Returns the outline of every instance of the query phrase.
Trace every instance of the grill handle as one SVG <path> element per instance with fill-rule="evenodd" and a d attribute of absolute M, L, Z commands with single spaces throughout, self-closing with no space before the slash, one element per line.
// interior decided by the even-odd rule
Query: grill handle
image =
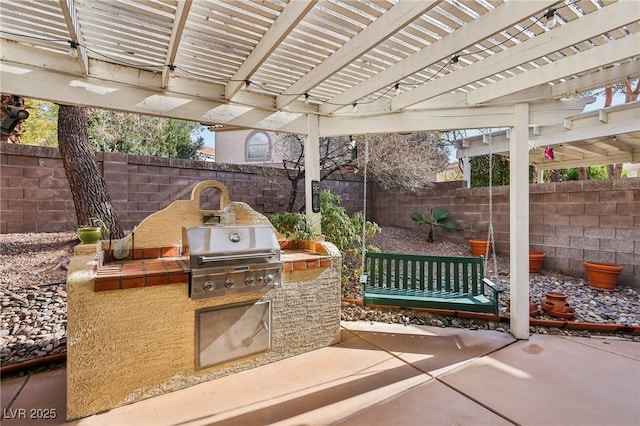
<path fill-rule="evenodd" d="M 247 259 L 260 258 L 270 258 L 276 255 L 276 252 L 272 251 L 267 252 L 249 253 L 240 254 L 217 256 L 198 256 L 198 260 L 199 264 L 221 261 L 231 261 Z"/>

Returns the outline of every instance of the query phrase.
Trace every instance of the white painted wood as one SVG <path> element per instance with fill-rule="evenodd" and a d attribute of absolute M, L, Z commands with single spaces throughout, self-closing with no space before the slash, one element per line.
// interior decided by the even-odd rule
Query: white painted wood
<path fill-rule="evenodd" d="M 468 93 L 468 102 L 473 105 L 483 103 L 499 97 L 509 95 L 532 85 L 537 85 L 547 83 L 557 79 L 584 72 L 597 67 L 604 63 L 610 63 L 624 60 L 638 54 L 638 47 L 640 43 L 640 34 L 632 34 L 600 47 L 596 47 L 580 53 L 579 61 L 573 56 L 564 58 L 553 63 L 492 84 Z"/>
<path fill-rule="evenodd" d="M 471 187 L 470 179 L 471 181 L 471 172 L 470 157 L 468 156 L 464 156 L 462 160 L 463 160 L 463 180 L 465 181 L 465 185 L 466 189 Z"/>
<path fill-rule="evenodd" d="M 88 59 L 86 50 L 84 46 L 84 42 L 81 29 L 80 29 L 76 13 L 75 12 L 74 5 L 72 0 L 59 0 L 61 9 L 69 32 L 70 39 L 78 44 L 76 48 L 77 52 L 77 61 L 83 75 L 88 75 Z"/>
<path fill-rule="evenodd" d="M 289 34 L 293 31 L 296 26 L 316 4 L 317 0 L 297 0 L 289 3 L 257 45 L 250 55 L 246 59 L 233 76 L 227 85 L 225 92 L 225 99 L 231 99 L 244 85 L 243 80 L 250 78 Z"/>
<path fill-rule="evenodd" d="M 474 108 L 452 110 L 418 111 L 407 110 L 400 113 L 388 113 L 375 116 L 360 116 L 356 113 L 351 115 L 328 117 L 320 116 L 320 130 L 321 136 L 325 136 L 376 133 L 423 131 L 439 129 L 474 129 L 486 127 L 506 127 L 512 125 L 513 119 L 513 110 L 511 106 L 499 106 L 497 107 L 486 107 L 481 110 Z"/>
<path fill-rule="evenodd" d="M 438 84 L 425 84 L 409 92 L 395 97 L 392 102 L 392 109 L 401 109 L 420 101 L 428 99 L 464 86 L 473 82 L 499 73 L 548 54 L 558 51 L 587 39 L 627 24 L 637 19 L 633 12 L 637 10 L 637 6 L 631 2 L 619 2 L 612 6 L 607 19 L 603 19 L 604 12 L 589 14 L 582 19 L 573 21 L 553 31 L 548 32 L 487 58 L 438 78 Z M 522 86 L 511 85 L 513 91 L 520 91 L 531 85 L 530 80 L 521 78 L 516 81 Z M 558 67 L 559 74 L 554 76 L 547 72 L 547 80 L 542 82 L 551 81 L 567 76 L 566 71 Z M 471 105 L 478 103 L 473 91 L 469 94 L 468 99 Z M 557 69 L 551 64 L 538 69 Z M 577 57 L 573 56 L 564 60 L 576 62 Z M 522 76 L 531 74 L 528 72 L 519 74 Z M 506 79 L 504 85 L 512 79 Z M 637 54 L 637 44 L 636 52 L 629 55 Z"/>
<path fill-rule="evenodd" d="M 319 141 L 319 122 L 318 115 L 308 114 L 308 130 L 304 140 L 305 168 L 305 202 L 306 214 L 317 233 L 321 235 L 321 213 L 315 213 L 312 211 L 311 186 L 313 180 L 320 181 L 320 164 Z"/>
<path fill-rule="evenodd" d="M 510 163 L 510 182 L 509 191 L 510 199 L 509 204 L 510 210 L 510 331 L 518 339 L 529 339 L 529 333 L 529 197 L 528 166 L 529 108 L 528 104 L 516 104 L 514 108 L 514 125 L 511 130 Z"/>
<path fill-rule="evenodd" d="M 508 2 L 485 14 L 459 29 L 454 33 L 446 36 L 426 48 L 380 72 L 362 84 L 349 88 L 339 95 L 330 100 L 333 104 L 349 104 L 382 88 L 388 87 L 408 76 L 444 59 L 449 59 L 463 49 L 486 37 L 510 25 L 515 21 L 521 20 L 546 8 L 554 3 L 553 0 L 530 2 Z M 337 111 L 336 105 L 326 104 L 321 106 L 320 112 L 329 113 Z"/>
<path fill-rule="evenodd" d="M 248 128 L 308 134 L 308 115 L 320 113 L 318 135 L 331 135 L 461 129 L 513 126 L 513 104 L 529 102 L 529 125 L 543 126 L 541 135 L 529 140 L 535 145 L 581 144 L 559 156 L 561 164 L 638 158 L 638 114 L 628 116 L 606 109 L 607 123 L 592 123 L 584 117 L 575 117 L 574 105 L 547 102 L 584 90 L 639 77 L 637 63 L 640 27 L 633 1 L 603 2 L 597 9 L 591 1 L 581 4 L 582 11 L 550 0 L 527 2 L 429 0 L 425 2 L 346 2 L 269 0 L 237 2 L 178 0 L 121 2 L 60 0 L 48 2 L 0 1 L 3 31 L 0 37 L 0 62 L 3 91 L 11 90 L 26 97 L 172 117 L 237 128 Z M 549 31 L 536 19 L 555 4 L 566 12 L 566 22 Z M 315 101 L 306 106 L 295 92 L 298 84 L 313 88 L 313 94 L 322 99 L 344 101 L 347 107 Z M 85 49 L 79 60 L 68 57 L 68 41 L 81 36 L 91 51 Z M 233 77 L 248 76 L 260 82 L 252 92 L 234 89 Z M 420 94 L 418 102 L 400 111 L 391 111 L 395 101 Z M 444 65 L 457 53 L 463 53 L 464 68 L 459 73 Z M 167 64 L 173 62 L 181 68 L 176 78 L 168 78 Z M 537 164 L 541 159 L 540 149 L 532 149 L 528 158 Z M 393 84 L 402 80 L 405 95 L 395 96 Z M 278 96 L 288 90 L 293 96 L 278 105 Z M 564 46 L 565 60 L 552 50 Z M 349 101 L 358 102 L 358 113 L 352 113 Z M 465 155 L 474 155 L 479 148 L 472 144 Z M 418 91 L 411 89 L 429 79 Z M 477 52 L 488 47 L 495 53 Z M 570 131 L 561 128 L 564 119 Z M 465 54 L 467 48 L 478 53 Z"/>
<path fill-rule="evenodd" d="M 601 88 L 614 83 L 628 79 L 632 80 L 640 77 L 640 68 L 635 60 L 630 60 L 614 66 L 606 67 L 597 70 L 593 70 L 587 74 L 578 78 L 574 78 L 563 81 L 557 82 L 550 88 L 551 92 L 551 97 L 556 98 L 572 95 L 589 90 Z"/>
<path fill-rule="evenodd" d="M 291 94 L 303 94 L 331 76 L 348 64 L 361 56 L 404 26 L 435 6 L 438 1 L 430 0 L 424 0 L 416 2 L 400 2 L 390 9 L 383 15 L 357 34 L 334 53 L 286 90 L 277 98 L 277 108 L 284 108 L 297 98 Z"/>
<path fill-rule="evenodd" d="M 170 66 L 174 65 L 178 49 L 191 6 L 193 0 L 178 0 L 174 21 L 165 59 L 165 66 L 162 71 L 161 88 L 167 88 L 171 72 Z"/>

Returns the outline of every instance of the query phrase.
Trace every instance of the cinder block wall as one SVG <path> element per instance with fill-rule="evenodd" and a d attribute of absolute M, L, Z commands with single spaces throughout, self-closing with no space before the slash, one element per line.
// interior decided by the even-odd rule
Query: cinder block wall
<path fill-rule="evenodd" d="M 640 177 L 616 180 L 564 182 L 530 185 L 530 248 L 546 252 L 545 268 L 584 278 L 583 260 L 614 262 L 624 265 L 620 283 L 640 287 Z M 186 160 L 166 159 L 109 153 L 97 155 L 113 202 L 125 228 L 131 229 L 147 216 L 180 199 L 188 199 L 193 184 L 206 179 L 216 179 L 228 187 L 232 200 L 245 202 L 257 211 L 265 214 L 284 210 L 290 186 L 281 171 L 271 169 L 269 177 L 260 172 L 260 167 L 231 165 Z M 76 217 L 67 181 L 57 149 L 6 144 L 0 145 L 0 232 L 50 232 L 76 229 Z M 367 218 L 383 226 L 417 227 L 409 218 L 413 208 L 427 213 L 431 207 L 447 208 L 463 226 L 463 231 L 439 236 L 450 240 L 464 242 L 469 238 L 486 238 L 489 219 L 489 188 L 464 188 L 462 182 L 438 183 L 430 190 L 415 194 L 397 190 L 383 191 L 369 185 Z M 509 187 L 493 187 L 493 225 L 498 253 L 505 255 L 509 252 Z M 357 176 L 324 180 L 323 186 L 342 196 L 345 207 L 351 213 L 362 209 L 362 182 Z M 304 202 L 304 188 L 301 182 L 297 207 Z"/>
<path fill-rule="evenodd" d="M 583 265 L 584 260 L 619 263 L 625 267 L 618 282 L 640 288 L 640 177 L 615 180 L 577 181 L 530 185 L 530 248 L 546 252 L 545 268 L 578 277 L 585 277 Z M 416 228 L 416 224 L 409 217 L 415 208 L 427 214 L 433 206 L 448 209 L 463 228 L 459 232 L 440 234 L 437 238 L 463 242 L 470 238 L 487 238 L 489 219 L 489 188 L 464 188 L 462 182 L 437 183 L 431 190 L 416 194 L 399 191 L 371 191 L 369 217 L 380 225 Z M 509 187 L 493 187 L 492 204 L 494 233 L 498 254 L 509 255 Z"/>
<path fill-rule="evenodd" d="M 285 211 L 291 186 L 283 170 L 267 169 L 258 166 L 222 164 L 200 161 L 160 158 L 112 153 L 96 153 L 96 159 L 104 177 L 115 209 L 124 228 L 131 229 L 149 215 L 166 207 L 173 201 L 189 198 L 191 190 L 196 183 L 208 179 L 218 180 L 228 187 L 232 200 L 247 203 L 256 211 L 265 214 Z M 0 143 L 0 233 L 13 233 L 73 231 L 77 228 L 75 210 L 59 151 L 53 148 Z M 362 182 L 358 177 L 350 175 L 323 180 L 322 186 L 341 196 L 345 207 L 351 213 L 362 209 Z M 304 204 L 304 182 L 300 181 L 298 187 L 296 210 Z M 203 200 L 211 203 L 212 209 L 218 208 L 215 192 L 210 200 Z"/>

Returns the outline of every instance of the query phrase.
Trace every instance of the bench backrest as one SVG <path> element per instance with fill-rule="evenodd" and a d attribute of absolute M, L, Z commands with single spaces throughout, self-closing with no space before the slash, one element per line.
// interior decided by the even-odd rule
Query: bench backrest
<path fill-rule="evenodd" d="M 484 293 L 484 261 L 482 256 L 473 257 L 436 256 L 367 252 L 365 259 L 365 272 L 367 276 L 367 281 L 365 285 L 400 290 L 425 290 L 437 292 L 458 293 L 472 294 L 476 295 Z"/>

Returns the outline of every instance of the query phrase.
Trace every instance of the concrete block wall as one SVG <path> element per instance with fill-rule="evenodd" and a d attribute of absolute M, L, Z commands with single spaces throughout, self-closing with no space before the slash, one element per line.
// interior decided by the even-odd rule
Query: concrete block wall
<path fill-rule="evenodd" d="M 578 181 L 530 185 L 530 248 L 546 252 L 545 268 L 584 278 L 583 260 L 614 262 L 624 265 L 620 283 L 640 287 L 640 177 L 616 180 Z M 214 179 L 222 182 L 229 190 L 232 200 L 245 202 L 258 212 L 267 214 L 285 209 L 290 186 L 282 171 L 270 169 L 268 176 L 261 167 L 233 165 L 108 153 L 98 153 L 97 157 L 115 207 L 125 229 L 131 229 L 146 217 L 178 199 L 188 199 L 193 185 L 201 180 Z M 7 144 L 0 145 L 0 232 L 53 232 L 76 229 L 75 211 L 58 149 Z M 433 207 L 447 208 L 463 226 L 463 230 L 436 237 L 461 242 L 471 238 L 486 238 L 489 219 L 489 188 L 463 188 L 463 182 L 436 183 L 432 189 L 415 194 L 396 190 L 382 191 L 369 184 L 367 218 L 383 226 L 417 227 L 410 217 L 412 210 L 417 209 L 426 213 Z M 493 187 L 493 225 L 497 251 L 506 256 L 509 250 L 509 187 Z M 323 181 L 323 186 L 340 195 L 349 213 L 362 210 L 362 181 L 356 176 L 349 175 Z M 301 181 L 297 207 L 304 203 L 304 188 Z M 215 190 L 212 199 L 203 201 L 217 209 Z"/>
<path fill-rule="evenodd" d="M 544 268 L 573 276 L 585 277 L 583 261 L 618 263 L 624 267 L 619 280 L 621 284 L 640 287 L 640 177 L 615 180 L 577 181 L 530 185 L 530 249 L 546 252 Z M 418 227 L 409 217 L 415 208 L 426 214 L 432 207 L 446 208 L 462 226 L 462 231 L 450 233 L 440 233 L 437 238 L 463 242 L 471 238 L 487 238 L 489 219 L 489 188 L 463 188 L 464 182 L 438 183 L 430 190 L 415 194 L 398 191 L 372 191 L 370 197 L 371 203 L 369 218 L 382 226 Z M 499 254 L 509 255 L 509 186 L 493 187 L 492 203 L 495 246 Z"/>
<path fill-rule="evenodd" d="M 244 202 L 260 213 L 268 214 L 285 211 L 291 186 L 283 170 L 262 168 L 257 166 L 223 164 L 200 161 L 150 157 L 112 153 L 96 153 L 96 159 L 104 178 L 115 209 L 124 228 L 131 229 L 149 215 L 164 208 L 176 200 L 189 198 L 193 186 L 202 180 L 213 179 L 222 182 L 229 190 L 232 201 Z M 75 210 L 59 151 L 53 148 L 0 143 L 0 233 L 13 233 L 73 231 L 77 228 Z M 362 209 L 362 182 L 358 177 L 348 176 L 324 179 L 321 186 L 341 196 L 345 207 L 351 213 Z M 219 208 L 218 191 L 202 194 L 202 207 L 214 210 Z M 296 209 L 304 204 L 304 182 L 299 182 Z"/>

